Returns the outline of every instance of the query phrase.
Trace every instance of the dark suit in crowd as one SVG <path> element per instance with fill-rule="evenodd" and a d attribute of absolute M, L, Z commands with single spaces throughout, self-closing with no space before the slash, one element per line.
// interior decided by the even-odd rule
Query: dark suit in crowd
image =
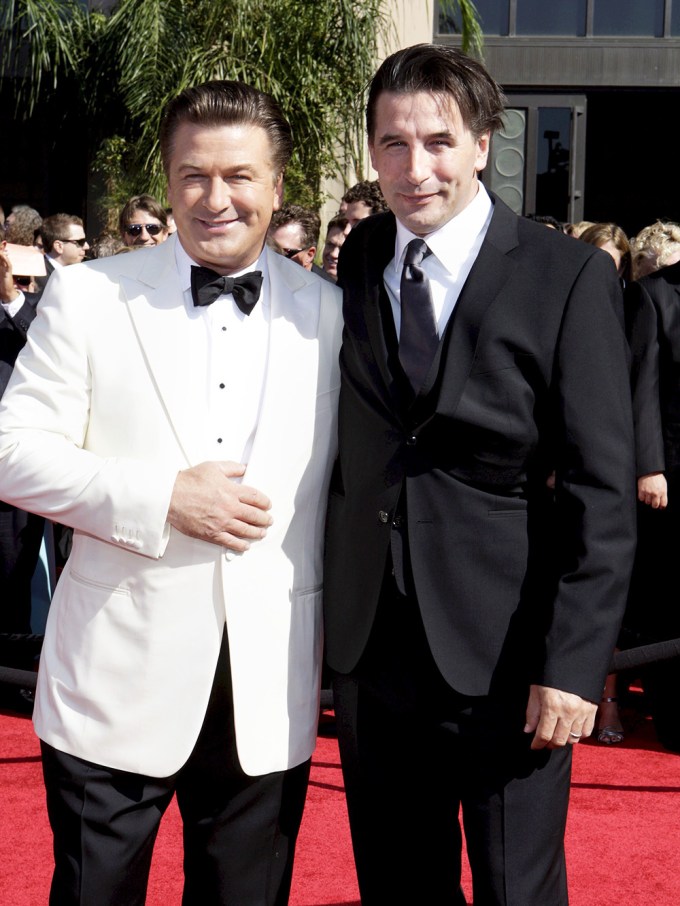
<path fill-rule="evenodd" d="M 626 339 L 620 322 L 621 290 L 607 254 L 518 216 L 493 196 L 482 242 L 417 393 L 402 368 L 394 308 L 384 284 L 394 255 L 397 223 L 429 242 L 479 198 L 476 173 L 486 162 L 489 126 L 474 134 L 436 77 L 440 64 L 465 82 L 471 66 L 477 70 L 475 97 L 488 90 L 483 69 L 452 48 L 421 46 L 400 51 L 383 63 L 369 94 L 369 149 L 391 212 L 370 217 L 354 227 L 341 250 L 338 281 L 344 291 L 345 330 L 341 356 L 339 456 L 331 483 L 324 582 L 327 659 L 333 674 L 336 717 L 363 906 L 460 903 L 461 836 L 457 815 L 461 804 L 476 906 L 563 906 L 568 902 L 563 844 L 573 743 L 591 732 L 625 602 L 635 541 L 633 432 Z M 554 494 L 546 483 L 553 468 L 557 474 Z"/>
<path fill-rule="evenodd" d="M 23 511 L 0 501 L 0 633 L 31 633 L 31 581 L 38 558 L 44 525 L 44 518 Z M 35 316 L 40 293 L 26 293 L 24 304 L 13 318 L 0 305 L 0 398 L 4 392 L 12 372 L 17 355 L 26 342 L 27 331 Z M 13 666 L 30 666 L 18 663 Z"/>
<path fill-rule="evenodd" d="M 663 472 L 668 486 L 668 506 L 656 509 L 640 504 L 638 514 L 638 546 L 625 625 L 635 643 L 646 643 L 680 637 L 680 609 L 677 602 L 677 571 L 675 566 L 680 542 L 680 361 L 680 267 L 679 263 L 661 269 L 627 286 L 625 299 L 626 321 L 633 359 L 632 377 L 635 414 L 638 476 Z M 658 738 L 669 748 L 680 752 L 680 725 L 678 721 L 678 696 L 680 692 L 680 660 L 674 659 L 650 665 L 644 672 L 644 682 Z"/>

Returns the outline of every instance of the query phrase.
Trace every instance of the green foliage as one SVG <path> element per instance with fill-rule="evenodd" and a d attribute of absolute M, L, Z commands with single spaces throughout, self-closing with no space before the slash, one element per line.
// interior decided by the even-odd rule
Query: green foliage
<path fill-rule="evenodd" d="M 440 12 L 440 19 L 445 19 L 454 32 L 462 35 L 462 50 L 481 59 L 483 52 L 483 33 L 479 21 L 479 15 L 473 0 L 440 0 L 439 4 Z"/>
<path fill-rule="evenodd" d="M 6 0 L 0 23 L 8 38 L 0 63 L 0 73 L 21 73 L 15 80 L 19 108 L 29 115 L 38 100 L 45 100 L 68 84 L 68 103 L 78 103 L 87 117 L 95 169 L 104 178 L 106 207 L 118 207 L 120 196 L 148 190 L 162 201 L 166 193 L 158 145 L 159 123 L 165 103 L 186 87 L 211 79 L 239 79 L 271 94 L 278 100 L 293 129 L 296 150 L 287 175 L 286 199 L 318 207 L 322 177 L 353 171 L 357 181 L 366 177 L 363 147 L 365 89 L 374 71 L 380 37 L 388 31 L 384 0 L 156 0 L 118 0 L 110 13 L 90 12 L 80 0 Z M 468 0 L 450 0 L 467 16 L 474 7 Z"/>

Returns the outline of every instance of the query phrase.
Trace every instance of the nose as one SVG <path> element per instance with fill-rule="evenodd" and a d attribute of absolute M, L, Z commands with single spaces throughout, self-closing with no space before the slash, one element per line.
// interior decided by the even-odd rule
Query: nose
<path fill-rule="evenodd" d="M 429 156 L 425 148 L 418 145 L 411 148 L 408 155 L 406 175 L 407 179 L 412 185 L 417 186 L 421 185 L 429 176 L 431 172 L 431 168 L 429 160 Z"/>
<path fill-rule="evenodd" d="M 210 180 L 204 200 L 204 204 L 207 209 L 213 212 L 218 213 L 229 207 L 231 202 L 231 195 L 228 183 L 219 177 Z"/>

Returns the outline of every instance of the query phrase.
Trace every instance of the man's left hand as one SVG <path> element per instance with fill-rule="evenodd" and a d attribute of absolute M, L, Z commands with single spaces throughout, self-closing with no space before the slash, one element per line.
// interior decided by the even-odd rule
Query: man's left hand
<path fill-rule="evenodd" d="M 526 714 L 526 724 L 523 732 L 535 734 L 531 744 L 531 749 L 553 749 L 576 743 L 582 738 L 590 736 L 594 727 L 597 705 L 575 694 L 539 685 L 531 685 Z"/>

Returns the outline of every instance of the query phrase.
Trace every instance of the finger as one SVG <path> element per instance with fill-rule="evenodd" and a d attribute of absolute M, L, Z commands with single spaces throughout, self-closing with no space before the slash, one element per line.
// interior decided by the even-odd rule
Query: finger
<path fill-rule="evenodd" d="M 250 547 L 250 543 L 246 540 L 235 536 L 228 532 L 222 532 L 215 535 L 213 539 L 211 539 L 213 543 L 218 544 L 229 550 L 240 553 L 246 552 Z"/>
<path fill-rule="evenodd" d="M 267 510 L 271 508 L 271 501 L 265 494 L 254 488 L 245 485 L 241 485 L 238 490 L 238 496 L 240 501 L 245 505 L 263 510 Z"/>
<path fill-rule="evenodd" d="M 247 467 L 244 464 L 233 461 L 222 461 L 217 463 L 217 464 L 225 476 L 231 478 L 244 476 Z"/>
<path fill-rule="evenodd" d="M 223 531 L 236 537 L 248 540 L 259 540 L 266 535 L 267 526 L 257 525 L 235 518 L 228 521 L 226 525 L 223 527 Z"/>

